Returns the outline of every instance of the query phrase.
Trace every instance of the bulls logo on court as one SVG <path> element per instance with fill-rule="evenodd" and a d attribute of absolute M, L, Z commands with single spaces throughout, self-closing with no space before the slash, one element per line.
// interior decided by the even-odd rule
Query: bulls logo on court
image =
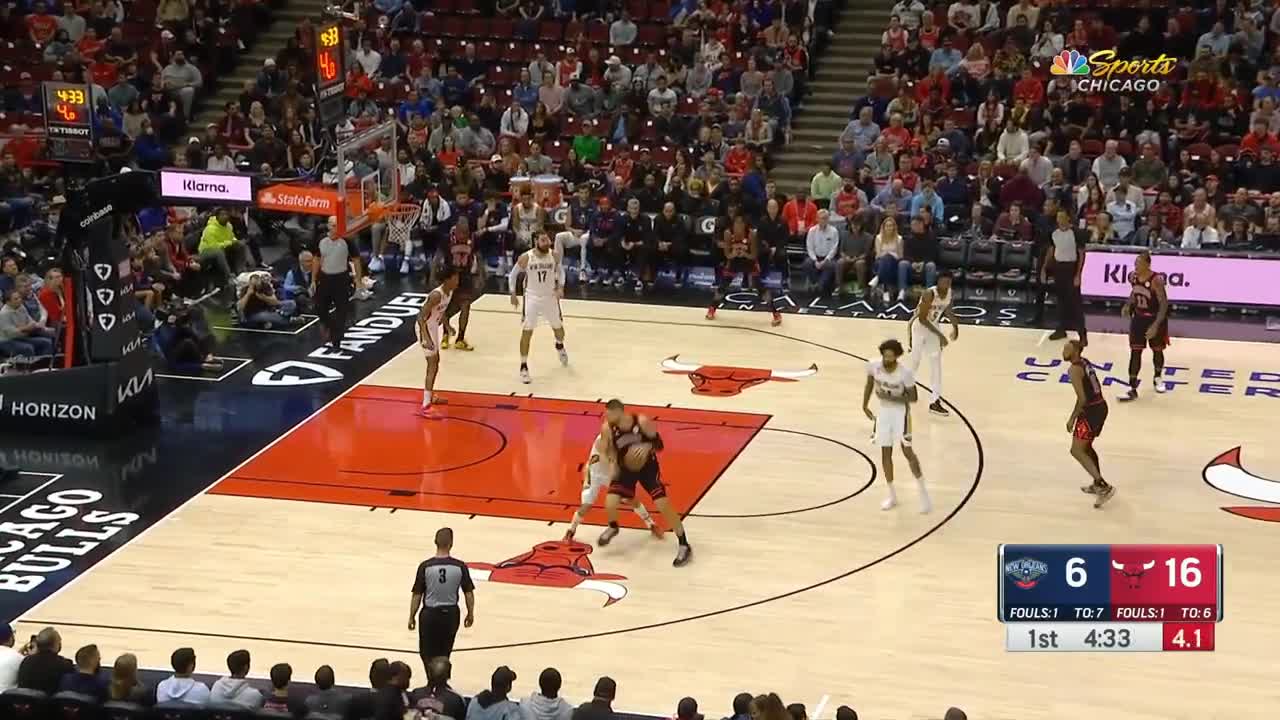
<path fill-rule="evenodd" d="M 681 362 L 676 355 L 662 361 L 661 366 L 664 372 L 671 374 L 686 374 L 692 383 L 692 394 L 723 397 L 736 396 L 746 389 L 770 381 L 793 382 L 816 374 L 818 370 L 816 363 L 804 370 L 795 371 L 708 365 L 697 365 Z"/>
<path fill-rule="evenodd" d="M 1240 460 L 1241 448 L 1235 447 L 1223 453 L 1214 459 L 1204 468 L 1203 477 L 1206 483 L 1223 493 L 1280 506 L 1280 481 L 1276 481 L 1254 475 L 1243 468 Z M 1280 507 L 1246 506 L 1224 506 L 1222 510 L 1238 516 L 1269 522 L 1280 522 Z"/>
<path fill-rule="evenodd" d="M 588 556 L 594 550 L 591 545 L 574 541 L 547 541 L 535 545 L 531 550 L 496 564 L 472 562 L 468 566 L 474 580 L 554 588 L 576 589 L 600 592 L 606 595 L 605 607 L 625 598 L 628 588 L 615 581 L 627 579 L 621 575 L 596 573 Z"/>
<path fill-rule="evenodd" d="M 1143 563 L 1121 563 L 1113 560 L 1112 563 L 1113 568 L 1119 575 L 1125 579 L 1128 588 L 1132 590 L 1140 589 L 1142 577 L 1156 566 L 1156 561 L 1151 561 Z"/>

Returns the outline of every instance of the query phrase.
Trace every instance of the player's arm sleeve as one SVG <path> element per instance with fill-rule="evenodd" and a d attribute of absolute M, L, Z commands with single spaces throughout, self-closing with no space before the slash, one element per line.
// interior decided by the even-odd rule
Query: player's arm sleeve
<path fill-rule="evenodd" d="M 557 264 L 557 279 L 558 287 L 563 288 L 565 287 L 566 279 L 566 272 L 563 260 Z"/>
<path fill-rule="evenodd" d="M 472 578 L 470 574 L 469 569 L 465 563 L 459 563 L 462 571 L 461 590 L 465 593 L 470 593 L 474 591 L 475 586 Z"/>
<path fill-rule="evenodd" d="M 425 594 L 426 589 L 425 584 L 425 574 L 424 570 L 425 566 L 425 562 L 419 564 L 416 571 L 414 581 L 411 592 L 416 595 L 420 595 Z"/>
<path fill-rule="evenodd" d="M 513 264 L 512 268 L 508 275 L 509 288 L 511 289 L 513 295 L 517 285 L 517 281 L 521 273 L 525 270 L 524 266 L 526 255 L 521 255 L 517 262 Z"/>

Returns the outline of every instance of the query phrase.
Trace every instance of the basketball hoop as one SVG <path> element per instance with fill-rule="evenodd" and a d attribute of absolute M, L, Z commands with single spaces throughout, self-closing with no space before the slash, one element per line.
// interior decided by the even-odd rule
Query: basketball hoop
<path fill-rule="evenodd" d="M 384 209 L 379 210 L 388 229 L 388 242 L 398 245 L 403 253 L 408 253 L 410 249 L 409 245 L 413 227 L 418 220 L 421 209 L 419 205 L 410 203 L 401 203 L 388 206 Z"/>

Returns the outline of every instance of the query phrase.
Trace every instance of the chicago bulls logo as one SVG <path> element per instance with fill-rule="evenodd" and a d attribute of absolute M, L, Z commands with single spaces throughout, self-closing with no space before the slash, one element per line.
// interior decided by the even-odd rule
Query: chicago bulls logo
<path fill-rule="evenodd" d="M 692 394 L 723 397 L 736 396 L 746 389 L 771 381 L 792 382 L 814 375 L 818 370 L 816 363 L 804 370 L 794 371 L 723 366 L 695 365 L 678 361 L 678 354 L 664 360 L 661 364 L 663 371 L 669 374 L 687 374 L 692 384 Z"/>
<path fill-rule="evenodd" d="M 1151 561 L 1143 563 L 1121 563 L 1113 560 L 1112 565 L 1118 574 L 1126 580 L 1129 589 L 1135 590 L 1140 588 L 1142 577 L 1156 565 L 1155 561 Z"/>
<path fill-rule="evenodd" d="M 1280 505 L 1280 482 L 1257 476 L 1244 469 L 1240 461 L 1241 447 L 1235 447 L 1223 453 L 1214 459 L 1204 468 L 1203 477 L 1206 483 L 1222 492 L 1251 500 Z M 1280 522 L 1280 507 L 1242 506 L 1227 506 L 1221 508 L 1226 512 L 1243 517 L 1270 522 Z"/>
<path fill-rule="evenodd" d="M 605 602 L 606 607 L 624 598 L 628 588 L 615 581 L 627 579 L 621 575 L 596 573 L 588 556 L 593 550 L 591 545 L 573 541 L 549 541 L 535 545 L 531 550 L 496 564 L 471 562 L 468 566 L 474 580 L 556 588 L 585 590 L 603 593 L 607 598 Z"/>

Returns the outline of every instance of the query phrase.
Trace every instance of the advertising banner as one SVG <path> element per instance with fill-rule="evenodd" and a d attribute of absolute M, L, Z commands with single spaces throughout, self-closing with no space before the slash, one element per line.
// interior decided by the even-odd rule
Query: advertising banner
<path fill-rule="evenodd" d="M 205 205 L 252 205 L 254 201 L 253 175 L 237 173 L 218 173 L 171 169 L 163 169 L 159 172 L 161 196 L 163 200 L 179 204 L 196 206 Z"/>
<path fill-rule="evenodd" d="M 1171 302 L 1269 306 L 1280 306 L 1280 260 L 1198 255 L 1153 254 L 1151 268 L 1165 277 L 1167 291 Z M 1137 254 L 1132 252 L 1112 252 L 1089 250 L 1082 275 L 1081 292 L 1086 297 L 1124 299 L 1131 293 L 1127 275 L 1133 270 Z"/>

